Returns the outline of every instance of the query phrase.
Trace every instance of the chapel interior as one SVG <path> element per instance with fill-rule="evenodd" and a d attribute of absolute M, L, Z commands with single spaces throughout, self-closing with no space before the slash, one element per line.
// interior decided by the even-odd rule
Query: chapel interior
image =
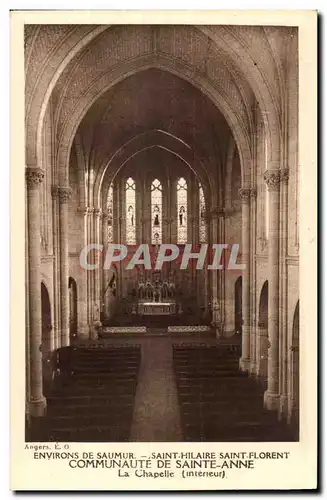
<path fill-rule="evenodd" d="M 298 83 L 298 37 L 297 28 L 269 26 L 25 25 L 26 263 L 26 441 L 88 441 L 92 442 L 153 441 L 171 442 L 190 441 L 299 441 L 300 431 L 299 330 Z M 180 258 L 166 263 L 157 271 L 154 264 L 161 244 L 176 244 L 181 256 L 188 243 L 196 253 L 206 243 L 209 249 L 203 268 L 197 270 L 195 258 L 182 270 Z M 238 247 L 236 268 L 209 269 L 210 249 L 214 244 L 226 244 L 225 256 L 233 245 Z M 142 243 L 150 246 L 151 270 L 140 264 L 126 270 L 126 263 Z M 111 243 L 128 246 L 127 260 L 114 262 L 105 270 L 105 251 Z M 81 266 L 81 251 L 88 245 L 94 245 L 86 257 L 93 270 Z"/>

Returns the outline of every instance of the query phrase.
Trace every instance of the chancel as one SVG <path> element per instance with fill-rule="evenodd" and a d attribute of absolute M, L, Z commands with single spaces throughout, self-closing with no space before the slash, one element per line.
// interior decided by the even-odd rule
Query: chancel
<path fill-rule="evenodd" d="M 298 33 L 295 27 L 268 26 L 116 25 L 25 25 L 26 227 L 26 439 L 32 441 L 165 441 L 296 441 L 299 437 L 299 298 Z M 110 245 L 126 246 L 125 259 L 119 259 L 119 250 L 105 258 Z M 148 248 L 151 266 L 141 265 L 143 247 Z M 203 266 L 186 252 L 203 251 Z M 166 256 L 162 266 L 156 265 L 158 257 Z M 171 245 L 171 252 L 161 253 L 165 245 Z"/>

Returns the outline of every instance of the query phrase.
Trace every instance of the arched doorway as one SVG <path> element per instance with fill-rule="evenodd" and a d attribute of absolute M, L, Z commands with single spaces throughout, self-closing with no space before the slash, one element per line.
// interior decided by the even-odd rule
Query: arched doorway
<path fill-rule="evenodd" d="M 268 336 L 268 281 L 265 281 L 262 287 L 260 295 L 259 306 L 259 312 L 257 332 L 256 354 L 257 364 L 257 375 L 262 378 L 265 386 L 267 384 L 268 366 L 268 349 L 269 345 Z"/>
<path fill-rule="evenodd" d="M 235 333 L 242 334 L 242 276 L 241 276 L 235 281 L 234 290 L 235 301 L 234 304 L 234 317 Z"/>
<path fill-rule="evenodd" d="M 291 399 L 290 418 L 290 422 L 296 433 L 298 434 L 299 430 L 299 402 L 300 398 L 299 377 L 299 365 L 300 361 L 299 356 L 299 302 L 298 300 L 295 310 L 293 318 L 292 335 L 292 343 L 290 347 L 291 353 Z"/>
<path fill-rule="evenodd" d="M 41 282 L 41 299 L 42 321 L 42 364 L 43 386 L 43 393 L 46 395 L 50 387 L 52 376 L 51 353 L 51 336 L 52 330 L 51 311 L 51 307 L 49 295 L 47 288 L 43 282 Z"/>
<path fill-rule="evenodd" d="M 69 317 L 70 339 L 70 344 L 76 338 L 77 334 L 77 288 L 76 281 L 71 277 L 69 277 Z"/>

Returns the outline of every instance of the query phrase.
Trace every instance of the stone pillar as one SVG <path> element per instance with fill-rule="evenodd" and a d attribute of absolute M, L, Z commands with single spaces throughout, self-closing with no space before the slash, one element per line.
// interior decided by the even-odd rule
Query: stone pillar
<path fill-rule="evenodd" d="M 287 336 L 288 328 L 288 289 L 287 270 L 288 238 L 288 190 L 289 170 L 284 168 L 281 172 L 281 201 L 282 205 L 281 209 L 282 213 L 281 242 L 281 309 L 281 324 L 280 353 L 279 357 L 280 363 L 280 403 L 279 414 L 281 418 L 286 418 L 288 413 L 288 340 Z"/>
<path fill-rule="evenodd" d="M 84 274 L 85 278 L 86 286 L 87 310 L 87 323 L 91 329 L 91 327 L 93 320 L 93 275 L 90 270 L 86 270 Z M 85 235 L 85 244 L 94 243 L 92 233 L 92 220 L 93 210 L 89 207 L 85 207 L 84 213 Z M 93 262 L 93 253 L 89 251 L 88 257 L 88 261 L 91 265 Z"/>
<path fill-rule="evenodd" d="M 255 263 L 256 243 L 256 208 L 257 188 L 252 186 L 250 194 L 250 221 L 251 219 L 250 232 L 251 240 L 250 247 L 250 287 L 253 292 L 250 297 L 250 326 L 251 330 L 250 335 L 250 373 L 256 376 L 257 368 L 257 347 L 256 349 L 257 338 L 256 305 L 256 267 Z"/>
<path fill-rule="evenodd" d="M 225 278 L 226 266 L 224 265 L 223 269 L 218 271 L 218 295 L 220 303 L 219 305 L 220 321 L 220 335 L 224 337 L 225 327 L 225 309 L 224 305 L 225 299 Z M 217 240 L 212 243 L 224 244 L 226 243 L 225 238 L 225 210 L 222 206 L 218 210 L 218 231 Z"/>
<path fill-rule="evenodd" d="M 80 265 L 80 275 L 77 281 L 77 334 L 78 338 L 83 339 L 89 339 L 88 305 L 88 271 Z M 87 234 L 88 222 L 88 208 L 80 206 L 77 211 L 80 217 L 81 231 L 83 236 L 82 241 L 82 247 L 86 246 L 88 242 Z"/>
<path fill-rule="evenodd" d="M 30 331 L 29 346 L 30 384 L 28 407 L 29 414 L 34 417 L 39 417 L 44 415 L 46 406 L 46 400 L 43 395 L 42 358 L 41 346 L 42 340 L 42 322 L 41 299 L 41 280 L 40 233 L 40 185 L 43 180 L 44 174 L 40 168 L 28 167 L 26 170 L 27 194 L 27 200 L 28 254 L 28 271 L 29 333 Z"/>
<path fill-rule="evenodd" d="M 55 348 L 59 348 L 61 340 L 60 335 L 61 328 L 60 327 L 60 291 L 59 287 L 60 281 L 60 266 L 59 243 L 59 225 L 58 214 L 59 210 L 58 203 L 58 186 L 51 186 L 52 204 L 52 210 L 53 218 L 52 222 L 53 238 L 53 253 L 54 257 L 53 266 L 53 296 L 54 304 L 53 311 L 54 313 L 53 320 L 54 338 Z"/>
<path fill-rule="evenodd" d="M 141 218 L 142 224 L 142 241 L 139 241 L 139 243 L 146 243 L 151 244 L 152 235 L 151 218 L 151 182 L 150 184 L 146 178 L 142 184 L 143 188 L 142 198 L 143 208 L 143 217 Z"/>
<path fill-rule="evenodd" d="M 102 224 L 102 236 L 101 234 L 102 243 L 104 247 L 104 251 L 102 255 L 101 264 L 101 268 L 100 273 L 102 276 L 101 299 L 101 309 L 104 319 L 107 319 L 107 306 L 106 297 L 108 282 L 108 278 L 109 270 L 104 269 L 104 265 L 106 253 L 108 242 L 108 215 L 106 212 L 102 212 L 102 218 L 101 216 Z"/>
<path fill-rule="evenodd" d="M 178 239 L 177 234 L 177 219 L 178 215 L 177 210 L 177 192 L 176 185 L 177 185 L 176 181 L 172 182 L 170 180 L 170 190 L 171 188 L 170 195 L 170 225 L 171 243 L 176 244 Z"/>
<path fill-rule="evenodd" d="M 211 323 L 216 332 L 216 337 L 219 338 L 220 334 L 220 308 L 218 298 L 218 274 L 219 270 L 213 269 L 215 270 L 206 271 L 207 273 L 209 272 L 211 276 L 211 301 L 212 321 Z M 210 240 L 212 244 L 216 244 L 218 241 L 218 209 L 211 211 L 210 236 Z M 209 250 L 212 254 L 210 246 Z M 212 261 L 213 256 L 210 256 Z"/>
<path fill-rule="evenodd" d="M 268 360 L 268 384 L 264 399 L 265 405 L 268 409 L 277 410 L 279 402 L 279 222 L 280 172 L 277 170 L 269 170 L 264 173 L 264 178 L 267 184 L 269 193 L 269 221 L 268 244 L 268 281 L 269 285 L 268 310 L 268 335 L 269 339 Z"/>
<path fill-rule="evenodd" d="M 289 392 L 290 400 L 288 406 L 288 412 L 287 419 L 289 424 L 297 428 L 299 424 L 299 345 L 293 345 L 289 347 L 290 354 L 289 358 L 290 360 L 290 364 L 289 373 L 290 377 L 289 384 Z"/>
<path fill-rule="evenodd" d="M 95 263 L 97 266 L 94 272 L 94 276 L 95 282 L 94 284 L 95 288 L 95 310 L 97 315 L 96 320 L 100 320 L 101 302 L 101 298 L 102 294 L 100 273 L 101 271 L 100 269 L 102 261 L 102 257 L 99 251 L 95 252 Z M 100 244 L 102 237 L 102 225 L 101 220 L 102 210 L 99 208 L 94 208 L 94 240 L 96 244 Z"/>
<path fill-rule="evenodd" d="M 208 270 L 207 265 L 205 265 L 203 271 L 199 271 L 203 274 L 204 289 L 202 293 L 204 297 L 203 308 L 203 318 L 206 322 L 210 320 L 211 317 L 213 304 L 212 303 L 212 290 L 210 290 L 210 277 L 209 273 L 215 272 Z M 208 233 L 209 241 L 212 241 L 212 211 L 208 215 Z M 205 262 L 208 263 L 208 257 Z"/>
<path fill-rule="evenodd" d="M 256 368 L 256 375 L 263 379 L 267 379 L 267 374 L 268 352 L 269 343 L 268 338 L 268 330 L 266 325 L 260 322 L 257 326 L 257 331 L 256 354 L 256 361 L 257 359 Z"/>
<path fill-rule="evenodd" d="M 240 360 L 240 368 L 244 371 L 248 371 L 250 368 L 250 196 L 251 190 L 248 188 L 240 188 L 239 193 L 242 204 L 242 263 L 245 265 L 242 273 L 242 356 Z"/>
<path fill-rule="evenodd" d="M 61 347 L 67 346 L 70 344 L 69 331 L 69 293 L 68 286 L 69 276 L 68 253 L 68 202 L 71 196 L 72 189 L 67 186 L 58 186 L 59 206 L 59 237 L 60 259 L 60 294 L 61 298 L 60 307 L 61 329 Z"/>

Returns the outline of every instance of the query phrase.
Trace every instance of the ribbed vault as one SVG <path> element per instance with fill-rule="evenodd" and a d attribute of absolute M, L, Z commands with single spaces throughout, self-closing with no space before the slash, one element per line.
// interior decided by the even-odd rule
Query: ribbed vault
<path fill-rule="evenodd" d="M 30 27 L 26 39 L 26 66 L 28 70 L 26 109 L 26 164 L 36 164 L 42 157 L 42 135 L 44 114 L 50 98 L 55 114 L 57 165 L 60 181 L 64 183 L 68 176 L 68 167 L 70 150 L 78 125 L 96 100 L 115 84 L 138 71 L 153 67 L 164 69 L 190 82 L 208 96 L 224 116 L 234 136 L 240 155 L 243 179 L 246 184 L 252 160 L 250 135 L 253 128 L 253 108 L 258 101 L 266 126 L 269 157 L 277 161 L 279 157 L 279 145 L 280 107 L 278 91 L 280 87 L 280 61 L 276 64 L 274 47 L 269 38 L 270 30 L 257 27 L 215 26 L 93 26 L 72 26 L 37 28 Z M 273 144 L 269 137 L 275 137 Z"/>

